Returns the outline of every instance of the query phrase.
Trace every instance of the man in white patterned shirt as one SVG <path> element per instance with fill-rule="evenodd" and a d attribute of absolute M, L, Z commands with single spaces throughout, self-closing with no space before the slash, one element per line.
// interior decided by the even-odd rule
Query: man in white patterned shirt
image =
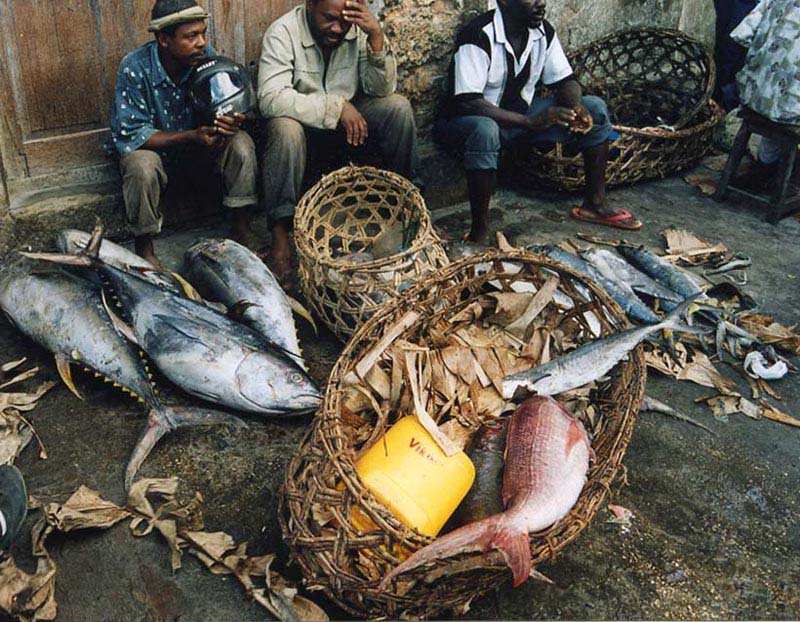
<path fill-rule="evenodd" d="M 545 19 L 546 0 L 498 0 L 498 8 L 476 18 L 460 32 L 450 72 L 448 99 L 434 133 L 435 138 L 445 146 L 463 154 L 467 177 L 472 216 L 471 241 L 483 242 L 487 236 L 489 201 L 494 189 L 500 149 L 513 141 L 529 141 L 535 143 L 569 143 L 583 153 L 587 179 L 583 204 L 571 211 L 575 219 L 627 229 L 639 229 L 642 225 L 626 210 L 615 210 L 607 205 L 605 193 L 605 172 L 612 128 L 606 104 L 598 97 L 584 97 L 552 26 Z M 535 87 L 539 79 L 555 93 L 554 98 L 534 98 Z M 576 125 L 592 126 L 586 134 L 570 131 Z"/>

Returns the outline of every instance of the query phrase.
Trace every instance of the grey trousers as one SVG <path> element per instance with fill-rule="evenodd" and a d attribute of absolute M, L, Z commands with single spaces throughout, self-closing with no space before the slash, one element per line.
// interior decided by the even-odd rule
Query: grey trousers
<path fill-rule="evenodd" d="M 261 159 L 263 180 L 264 202 L 271 222 L 293 217 L 296 204 L 301 196 L 303 179 L 307 164 L 309 139 L 313 139 L 318 146 L 333 149 L 347 149 L 343 131 L 328 131 L 306 128 L 299 122 L 289 117 L 278 117 L 267 120 L 265 144 Z M 395 94 L 387 97 L 359 97 L 352 102 L 367 122 L 369 136 L 367 140 L 379 149 L 384 167 L 412 180 L 416 172 L 417 162 L 417 142 L 415 122 L 411 105 L 405 97 Z"/>
<path fill-rule="evenodd" d="M 145 149 L 138 149 L 120 160 L 127 225 L 133 235 L 157 234 L 161 231 L 163 220 L 161 205 L 163 195 L 169 181 L 168 169 L 172 175 L 197 176 L 216 174 L 223 176 L 223 205 L 228 208 L 246 207 L 257 203 L 257 162 L 255 146 L 251 137 L 244 131 L 240 131 L 229 140 L 227 146 L 216 154 L 196 152 L 190 152 L 176 165 L 166 164 L 157 152 Z"/>

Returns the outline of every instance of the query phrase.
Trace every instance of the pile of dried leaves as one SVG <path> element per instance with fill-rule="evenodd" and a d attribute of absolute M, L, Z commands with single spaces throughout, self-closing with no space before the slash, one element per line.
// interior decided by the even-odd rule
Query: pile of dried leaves
<path fill-rule="evenodd" d="M 390 416 L 416 415 L 446 453 L 451 455 L 463 448 L 472 434 L 486 422 L 515 407 L 502 398 L 502 378 L 547 362 L 595 337 L 585 314 L 568 312 L 574 308 L 556 303 L 567 299 L 556 276 L 550 275 L 533 291 L 497 291 L 478 296 L 453 316 L 429 321 L 416 344 L 398 337 L 420 317 L 414 312 L 406 315 L 361 359 L 344 381 L 346 388 L 342 405 L 343 420 L 355 429 L 354 444 L 364 452 L 384 434 Z M 599 416 L 589 397 L 596 387 L 594 383 L 559 398 L 565 406 L 584 421 L 590 432 L 598 432 Z"/>
<path fill-rule="evenodd" d="M 248 556 L 246 543 L 237 544 L 228 533 L 203 531 L 202 498 L 198 492 L 189 503 L 183 504 L 176 499 L 178 478 L 139 480 L 131 487 L 127 507 L 121 507 L 102 498 L 97 492 L 82 485 L 66 502 L 39 505 L 42 516 L 33 529 L 33 552 L 38 561 L 37 572 L 31 576 L 15 567 L 12 558 L 0 565 L 0 608 L 23 621 L 55 620 L 56 616 L 55 588 L 56 568 L 46 549 L 46 538 L 54 531 L 65 533 L 87 529 L 107 529 L 122 521 L 129 520 L 129 529 L 134 536 L 141 537 L 157 532 L 164 538 L 171 552 L 171 564 L 173 571 L 180 569 L 184 550 L 192 553 L 214 574 L 235 576 L 245 590 L 248 597 L 261 605 L 277 618 L 284 621 L 307 620 L 328 620 L 326 613 L 310 600 L 298 595 L 296 588 L 271 568 L 275 555 Z"/>
<path fill-rule="evenodd" d="M 662 258 L 669 261 L 679 261 L 687 265 L 697 265 L 713 261 L 717 261 L 729 253 L 729 249 L 723 243 L 712 243 L 685 229 L 669 228 L 661 232 L 666 241 L 666 253 Z"/>
<path fill-rule="evenodd" d="M 41 459 L 47 459 L 47 453 L 33 427 L 22 414 L 34 409 L 38 401 L 56 383 L 46 382 L 39 386 L 33 393 L 4 391 L 36 376 L 39 370 L 35 367 L 8 377 L 25 363 L 25 358 L 0 365 L 0 460 L 0 464 L 13 464 L 35 435 L 39 443 Z M 0 609 L 23 620 L 55 620 L 55 602 L 53 598 L 53 583 L 55 575 L 55 566 L 50 559 L 40 560 L 35 575 L 29 575 L 16 567 L 13 558 L 0 559 Z"/>
<path fill-rule="evenodd" d="M 36 434 L 34 428 L 21 413 L 33 410 L 39 399 L 56 384 L 52 382 L 46 382 L 39 386 L 33 393 L 19 392 L 6 392 L 5 390 L 26 380 L 33 378 L 39 371 L 37 367 L 21 372 L 10 378 L 5 377 L 22 366 L 27 359 L 22 359 L 0 365 L 0 464 L 12 464 Z M 37 436 L 40 446 L 40 457 L 46 459 L 47 455 L 44 447 Z"/>

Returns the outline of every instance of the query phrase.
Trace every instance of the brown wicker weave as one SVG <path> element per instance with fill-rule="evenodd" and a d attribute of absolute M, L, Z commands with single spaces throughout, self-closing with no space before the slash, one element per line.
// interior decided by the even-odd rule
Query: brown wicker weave
<path fill-rule="evenodd" d="M 394 173 L 370 167 L 349 166 L 338 170 L 324 177 L 303 196 L 297 207 L 295 217 L 295 240 L 299 261 L 299 275 L 303 293 L 315 312 L 336 335 L 344 341 L 373 314 L 376 308 L 429 272 L 449 263 L 441 242 L 431 225 L 429 213 L 419 192 L 408 180 Z M 406 250 L 391 256 L 363 263 L 355 263 L 345 256 L 364 250 L 377 237 L 397 223 L 403 223 L 410 233 Z"/>
<path fill-rule="evenodd" d="M 713 146 L 715 128 L 724 118 L 724 112 L 712 99 L 697 115 L 697 124 L 677 131 L 660 128 L 636 128 L 619 125 L 613 126 L 621 136 L 610 144 L 610 155 L 606 172 L 606 186 L 611 187 L 652 179 L 661 179 L 678 171 L 692 167 L 710 152 Z M 563 145 L 557 143 L 551 151 L 544 153 L 534 148 L 516 148 L 509 153 L 509 157 L 514 159 L 513 175 L 519 183 L 547 189 L 570 191 L 584 190 L 585 176 L 582 154 L 565 154 Z"/>
<path fill-rule="evenodd" d="M 604 98 L 610 104 L 613 122 L 629 127 L 638 128 L 668 125 L 678 129 L 692 122 L 696 115 L 710 98 L 714 85 L 714 62 L 702 44 L 678 30 L 645 28 L 617 32 L 593 42 L 569 55 L 576 76 L 587 92 Z"/>
<path fill-rule="evenodd" d="M 463 554 L 408 573 L 388 592 L 377 592 L 378 581 L 400 561 L 394 553 L 418 549 L 432 540 L 403 525 L 363 486 L 354 469 L 356 454 L 377 429 L 375 411 L 359 417 L 343 408 L 347 377 L 366 353 L 408 312 L 419 312 L 419 318 L 398 336 L 415 344 L 429 344 L 428 326 L 443 319 L 449 319 L 486 293 L 487 282 L 499 283 L 505 292 L 517 281 L 532 282 L 540 287 L 547 276 L 542 267 L 560 275 L 560 290 L 578 304 L 569 312 L 560 307 L 552 326 L 568 327 L 568 322 L 580 322 L 585 328 L 583 312 L 593 309 L 601 322 L 604 336 L 627 326 L 627 319 L 617 304 L 591 283 L 591 301 L 586 302 L 575 289 L 576 273 L 544 257 L 519 250 L 468 257 L 429 276 L 403 295 L 403 305 L 385 305 L 362 327 L 344 349 L 331 374 L 322 409 L 287 470 L 280 511 L 283 533 L 303 571 L 306 588 L 323 592 L 351 614 L 367 617 L 427 617 L 442 612 L 464 612 L 473 599 L 511 576 L 498 554 Z M 600 414 L 595 422 L 593 447 L 598 459 L 590 468 L 588 481 L 571 513 L 546 531 L 531 536 L 531 553 L 534 565 L 552 557 L 581 533 L 608 499 L 611 484 L 623 473 L 622 462 L 643 396 L 646 374 L 642 351 L 638 349 L 614 369 L 611 380 L 601 385 L 593 401 Z M 353 514 L 368 517 L 377 527 L 371 531 L 358 531 L 350 525 Z M 505 269 L 500 260 L 522 266 L 519 274 Z M 486 273 L 476 277 L 476 266 L 489 269 Z M 388 424 L 394 421 L 398 413 L 388 413 Z M 420 578 L 412 584 L 408 577 Z"/>
<path fill-rule="evenodd" d="M 714 63 L 702 45 L 679 31 L 646 28 L 618 32 L 589 44 L 570 55 L 570 61 L 585 93 L 602 97 L 608 104 L 614 128 L 621 136 L 612 143 L 606 178 L 607 186 L 617 186 L 647 179 L 658 179 L 694 165 L 708 153 L 712 146 L 715 126 L 724 119 L 724 113 L 710 98 L 714 83 Z M 583 190 L 585 182 L 582 154 L 568 153 L 560 143 L 545 153 L 534 147 L 518 145 L 509 150 L 507 161 L 512 175 L 520 184 L 550 189 L 572 191 Z"/>

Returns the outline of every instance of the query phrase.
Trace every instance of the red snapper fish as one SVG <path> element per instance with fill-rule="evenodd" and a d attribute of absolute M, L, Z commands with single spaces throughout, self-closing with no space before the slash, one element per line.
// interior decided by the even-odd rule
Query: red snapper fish
<path fill-rule="evenodd" d="M 590 460 L 594 455 L 584 425 L 550 397 L 534 396 L 521 403 L 511 417 L 507 435 L 507 452 L 502 491 L 503 512 L 464 526 L 439 538 L 415 553 L 384 577 L 379 587 L 383 591 L 395 577 L 429 562 L 472 551 L 499 550 L 513 573 L 515 588 L 527 579 L 531 570 L 529 534 L 543 530 L 567 515 L 576 502 L 585 483 Z"/>

